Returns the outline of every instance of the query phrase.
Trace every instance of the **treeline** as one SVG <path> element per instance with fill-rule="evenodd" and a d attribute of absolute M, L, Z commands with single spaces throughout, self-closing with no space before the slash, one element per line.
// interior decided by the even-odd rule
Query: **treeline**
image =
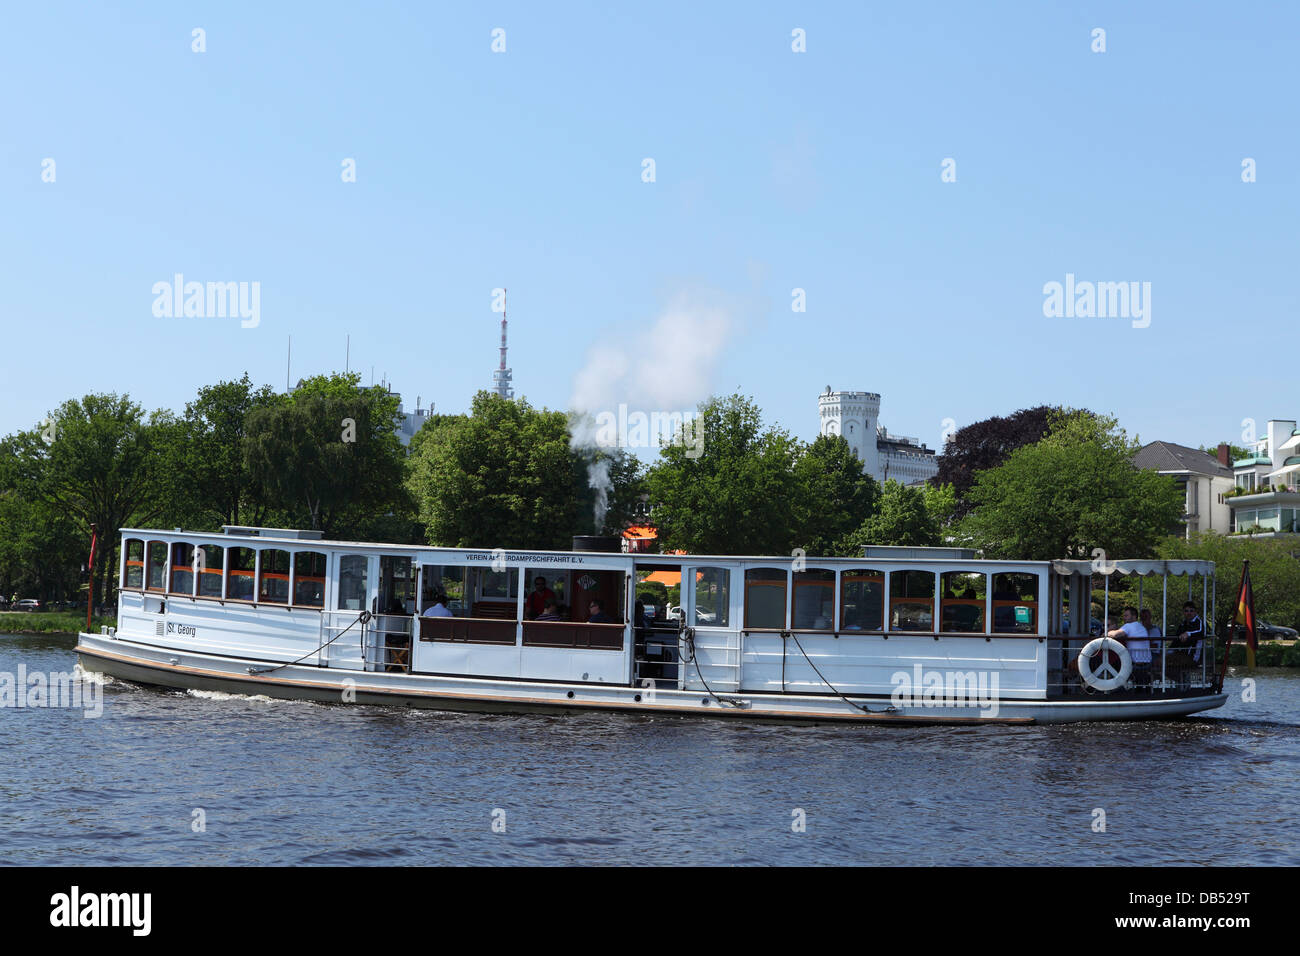
<path fill-rule="evenodd" d="M 384 389 L 361 387 L 358 374 L 308 378 L 287 396 L 242 378 L 201 388 L 182 413 L 145 411 L 126 396 L 90 395 L 63 403 L 41 426 L 0 439 L 0 592 L 50 599 L 74 596 L 87 585 L 84 567 L 92 522 L 100 529 L 102 546 L 93 585 L 97 604 L 111 599 L 120 526 L 218 530 L 222 524 L 314 528 L 331 538 L 491 548 L 568 549 L 573 534 L 614 533 L 643 520 L 657 526 L 661 549 L 717 554 L 858 555 L 864 544 L 933 545 L 946 543 L 982 548 L 988 556 L 1033 559 L 1092 556 L 1098 547 L 1111 556 L 1146 557 L 1170 552 L 1189 557 L 1201 543 L 1176 541 L 1184 496 L 1173 480 L 1131 466 L 1136 447 L 1115 421 L 1084 411 L 1043 406 L 965 427 L 945 447 L 937 480 L 921 488 L 867 477 L 843 438 L 823 436 L 808 444 L 763 419 L 757 404 L 740 394 L 702 402 L 690 440 L 666 446 L 651 466 L 627 450 L 581 446 L 571 416 L 480 392 L 466 415 L 431 415 L 407 450 L 396 437 L 398 399 Z M 1273 562 L 1265 590 L 1285 591 L 1287 566 Z"/>

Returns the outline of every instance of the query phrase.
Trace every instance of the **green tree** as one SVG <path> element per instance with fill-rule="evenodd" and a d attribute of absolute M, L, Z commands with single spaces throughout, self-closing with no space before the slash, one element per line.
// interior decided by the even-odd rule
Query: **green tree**
<path fill-rule="evenodd" d="M 854 455 L 846 439 L 841 436 L 822 435 L 805 448 L 795 463 L 796 497 L 792 503 L 798 530 L 797 545 L 811 555 L 835 555 L 837 545 L 844 537 L 859 529 L 866 520 L 876 513 L 881 495 L 879 483 L 863 471 L 862 462 Z"/>
<path fill-rule="evenodd" d="M 1159 543 L 1158 556 L 1165 559 L 1194 559 L 1214 561 L 1216 565 L 1214 601 L 1218 634 L 1223 634 L 1225 625 L 1235 610 L 1243 563 L 1249 559 L 1252 587 L 1257 617 L 1272 624 L 1300 628 L 1300 560 L 1296 559 L 1296 541 L 1283 538 L 1230 537 L 1214 532 L 1203 532 L 1188 539 L 1170 536 Z M 1171 596 L 1169 605 L 1172 611 L 1186 599 L 1186 591 L 1176 592 L 1171 578 L 1171 592 L 1178 593 L 1177 601 Z M 1200 600 L 1198 587 L 1194 599 L 1199 605 Z M 1180 615 L 1171 615 L 1171 620 L 1181 620 Z"/>
<path fill-rule="evenodd" d="M 407 487 L 415 501 L 430 544 L 458 547 L 566 549 L 579 522 L 579 483 L 588 479 L 571 450 L 567 416 L 559 412 L 535 409 L 524 400 L 508 400 L 482 390 L 474 398 L 469 416 L 438 416 L 426 422 L 413 445 Z"/>
<path fill-rule="evenodd" d="M 1174 481 L 1151 470 L 1137 470 L 1130 462 L 1138 447 L 1112 419 L 1078 411 L 1058 418 L 1045 439 L 1012 452 L 1003 465 L 979 472 L 969 495 L 975 510 L 960 523 L 960 535 L 984 549 L 990 556 L 1039 560 L 1088 557 L 1099 547 L 1113 557 L 1142 557 L 1151 555 L 1157 542 L 1179 522 L 1185 497 Z"/>
<path fill-rule="evenodd" d="M 245 453 L 246 422 L 253 409 L 277 407 L 286 403 L 288 397 L 277 394 L 270 386 L 255 388 L 245 372 L 241 379 L 201 387 L 195 399 L 187 404 L 173 447 L 177 474 L 183 482 L 187 500 L 193 502 L 197 513 L 191 526 L 206 529 L 226 524 L 260 525 L 265 522 L 268 502 L 265 490 L 252 476 Z"/>
<path fill-rule="evenodd" d="M 381 388 L 360 388 L 358 373 L 318 376 L 304 381 L 286 401 L 254 408 L 247 414 L 244 444 L 245 461 L 251 481 L 266 491 L 268 500 L 288 515 L 290 520 L 324 532 L 328 536 L 351 536 L 402 508 L 405 455 L 396 433 L 398 399 Z"/>
<path fill-rule="evenodd" d="M 884 484 L 877 513 L 864 521 L 860 527 L 836 543 L 836 553 L 846 555 L 861 555 L 863 545 L 916 546 L 934 546 L 940 543 L 939 524 L 928 511 L 926 505 L 926 492 L 921 488 L 907 486 L 889 479 Z"/>
<path fill-rule="evenodd" d="M 32 597 L 44 600 L 75 596 L 80 582 L 80 569 L 87 556 L 88 541 L 82 534 L 77 522 L 64 511 L 41 498 L 27 494 L 20 478 L 17 445 L 13 436 L 0 440 L 0 595 L 7 597 Z"/>
<path fill-rule="evenodd" d="M 76 523 L 77 533 L 88 543 L 92 522 L 98 528 L 102 545 L 90 591 L 96 603 L 106 603 L 113 572 L 118 528 L 150 523 L 165 509 L 169 498 L 166 471 L 170 465 L 159 452 L 158 427 L 145 422 L 142 409 L 127 397 L 113 394 L 93 394 L 63 403 L 50 417 L 52 427 L 17 434 L 12 445 L 20 491 L 62 511 Z"/>
<path fill-rule="evenodd" d="M 750 399 L 737 395 L 710 399 L 699 406 L 697 426 L 703 429 L 703 446 L 698 458 L 685 441 L 661 449 L 661 459 L 647 473 L 647 485 L 654 506 L 653 517 L 662 547 L 706 554 L 790 554 L 798 536 L 798 527 L 791 503 L 798 495 L 794 466 L 800 454 L 800 444 L 781 428 L 763 429 L 760 408 Z"/>

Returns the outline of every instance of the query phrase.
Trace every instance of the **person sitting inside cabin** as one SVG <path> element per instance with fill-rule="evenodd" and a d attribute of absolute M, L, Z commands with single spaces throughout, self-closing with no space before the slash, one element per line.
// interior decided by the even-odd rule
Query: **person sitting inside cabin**
<path fill-rule="evenodd" d="M 561 620 L 554 597 L 545 603 L 542 613 L 537 616 L 536 621 L 557 621 Z"/>
<path fill-rule="evenodd" d="M 1180 624 L 1177 634 L 1172 638 L 1171 643 L 1176 650 L 1168 659 L 1181 669 L 1185 669 L 1201 662 L 1202 640 L 1204 636 L 1204 626 L 1194 604 L 1188 600 L 1183 606 L 1184 621 Z"/>
<path fill-rule="evenodd" d="M 592 599 L 589 605 L 589 614 L 588 623 L 616 623 L 605 612 L 602 599 Z"/>
<path fill-rule="evenodd" d="M 1139 667 L 1146 671 L 1146 677 L 1149 682 L 1149 669 L 1151 661 L 1150 646 L 1147 629 L 1139 622 L 1137 610 L 1131 606 L 1125 606 L 1122 612 L 1123 623 L 1121 627 L 1108 632 L 1107 637 L 1121 640 L 1128 649 L 1136 671 Z M 1135 674 L 1135 680 L 1140 683 L 1143 675 Z"/>
<path fill-rule="evenodd" d="M 452 613 L 447 607 L 447 597 L 443 592 L 438 592 L 434 594 L 433 603 L 423 612 L 423 616 L 430 617 L 453 617 Z"/>
<path fill-rule="evenodd" d="M 539 619 L 546 608 L 548 602 L 554 604 L 556 596 L 547 586 L 545 577 L 538 576 L 534 581 L 535 590 L 527 595 L 525 603 L 525 614 L 528 619 Z"/>
<path fill-rule="evenodd" d="M 1153 649 L 1158 647 L 1158 642 L 1149 641 L 1150 637 L 1160 637 L 1160 630 L 1152 625 L 1151 612 L 1147 609 L 1142 609 L 1139 616 L 1139 626 L 1148 640 L 1144 641 L 1140 639 L 1128 642 L 1128 646 L 1133 662 L 1133 677 L 1136 684 L 1149 685 L 1151 678 L 1151 668 L 1153 660 Z"/>

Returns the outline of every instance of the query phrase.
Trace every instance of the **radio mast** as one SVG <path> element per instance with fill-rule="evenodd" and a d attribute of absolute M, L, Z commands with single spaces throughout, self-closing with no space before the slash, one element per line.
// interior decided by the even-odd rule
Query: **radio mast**
<path fill-rule="evenodd" d="M 512 369 L 507 367 L 507 326 L 506 295 L 507 291 L 504 287 L 502 291 L 503 316 L 501 324 L 500 360 L 498 369 L 494 371 L 493 378 L 496 394 L 503 398 L 512 399 L 514 394 L 512 384 Z"/>

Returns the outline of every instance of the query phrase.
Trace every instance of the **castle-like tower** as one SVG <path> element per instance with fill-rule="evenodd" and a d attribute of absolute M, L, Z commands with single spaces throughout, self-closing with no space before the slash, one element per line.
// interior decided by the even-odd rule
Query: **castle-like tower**
<path fill-rule="evenodd" d="M 852 451 L 864 464 L 864 471 L 878 480 L 883 479 L 877 440 L 878 424 L 881 396 L 876 393 L 853 391 L 833 391 L 829 386 L 819 397 L 820 423 L 820 435 L 841 435 L 847 440 Z"/>

